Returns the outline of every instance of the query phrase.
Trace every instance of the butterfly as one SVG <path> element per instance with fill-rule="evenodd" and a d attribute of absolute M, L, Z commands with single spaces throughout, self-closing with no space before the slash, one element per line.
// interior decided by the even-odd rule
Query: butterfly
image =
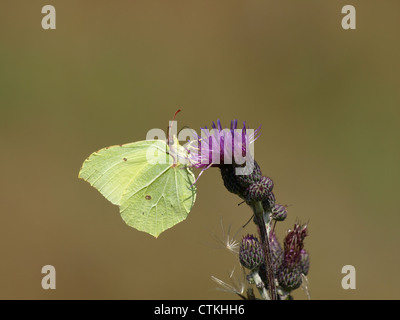
<path fill-rule="evenodd" d="M 186 219 L 194 204 L 196 197 L 195 177 L 191 167 L 179 160 L 187 158 L 187 150 L 180 145 L 177 138 L 173 135 L 173 139 L 163 140 L 146 140 L 125 144 L 107 147 L 93 153 L 84 161 L 78 176 L 95 188 L 108 200 L 112 203 L 119 206 L 121 216 L 126 224 L 136 229 L 147 233 L 157 238 L 162 232 Z"/>

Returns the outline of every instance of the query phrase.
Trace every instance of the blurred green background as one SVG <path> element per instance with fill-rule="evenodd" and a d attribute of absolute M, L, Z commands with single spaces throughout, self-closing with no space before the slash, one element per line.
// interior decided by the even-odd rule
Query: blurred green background
<path fill-rule="evenodd" d="M 228 125 L 231 119 L 245 120 L 253 129 L 262 123 L 262 134 L 255 144 L 255 156 L 265 174 L 274 178 L 277 201 L 290 205 L 288 220 L 277 225 L 280 240 L 296 220 L 309 223 L 310 236 L 305 241 L 311 256 L 309 282 L 312 299 L 399 299 L 399 205 L 399 109 L 400 1 L 359 1 L 354 4 L 357 10 L 357 30 L 346 31 L 341 28 L 341 9 L 348 1 L 287 0 L 283 1 L 192 0 L 178 1 L 28 1 L 4 0 L 0 12 L 0 133 L 1 140 L 0 227 L 0 299 L 236 299 L 235 295 L 217 291 L 211 275 L 228 282 L 228 272 L 235 266 L 240 275 L 236 256 L 219 247 L 215 237 L 222 237 L 221 222 L 239 236 L 256 230 L 253 226 L 241 227 L 251 216 L 251 209 L 237 205 L 241 200 L 224 189 L 218 170 L 210 169 L 199 179 L 197 201 L 187 220 L 164 233 L 157 239 L 124 225 L 118 210 L 94 189 L 77 177 L 81 164 L 89 154 L 103 147 L 145 139 L 150 128 L 165 128 L 177 109 L 183 110 L 178 117 L 178 125 L 197 129 L 218 119 Z M 41 267 L 54 264 L 57 274 L 57 289 L 44 291 L 41 286 Z M 349 263 L 357 269 L 357 290 L 343 290 L 341 268 Z M 43 30 L 41 8 L 46 4 L 54 5 L 57 13 L 57 30 Z M 300 289 L 295 292 L 295 299 L 307 299 Z"/>

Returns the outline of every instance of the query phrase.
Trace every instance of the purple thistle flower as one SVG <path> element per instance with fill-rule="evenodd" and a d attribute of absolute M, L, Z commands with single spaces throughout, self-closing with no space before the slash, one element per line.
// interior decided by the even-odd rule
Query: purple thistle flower
<path fill-rule="evenodd" d="M 189 145 L 189 162 L 191 166 L 205 170 L 212 166 L 215 167 L 220 167 L 226 164 L 237 164 L 242 165 L 237 161 L 243 161 L 248 155 L 250 145 L 258 138 L 260 129 L 253 130 L 246 128 L 245 121 L 242 129 L 238 129 L 238 124 L 237 120 L 231 121 L 230 128 L 222 128 L 221 122 L 218 119 L 216 125 L 213 121 L 210 131 L 207 127 L 201 129 L 201 135 L 196 135 Z"/>
<path fill-rule="evenodd" d="M 299 265 L 301 257 L 301 253 L 304 247 L 304 240 L 307 235 L 307 225 L 300 225 L 296 223 L 294 226 L 293 230 L 289 230 L 284 240 L 284 263 L 288 268 L 293 268 Z"/>
<path fill-rule="evenodd" d="M 301 284 L 303 280 L 302 278 L 302 274 L 306 275 L 308 273 L 309 265 L 309 255 L 304 249 L 304 240 L 307 235 L 307 225 L 302 225 L 295 223 L 293 230 L 289 230 L 284 240 L 284 246 L 282 263 L 275 274 L 279 284 L 283 289 L 289 293 L 293 290 L 297 289 Z"/>

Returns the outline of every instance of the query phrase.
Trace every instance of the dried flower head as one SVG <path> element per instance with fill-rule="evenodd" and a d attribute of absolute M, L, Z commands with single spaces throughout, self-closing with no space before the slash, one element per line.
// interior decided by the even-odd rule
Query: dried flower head
<path fill-rule="evenodd" d="M 301 252 L 304 247 L 304 240 L 307 235 L 307 225 L 302 225 L 295 223 L 293 230 L 289 230 L 284 240 L 284 262 L 286 266 L 291 267 L 295 267 L 299 264 L 301 256 Z"/>

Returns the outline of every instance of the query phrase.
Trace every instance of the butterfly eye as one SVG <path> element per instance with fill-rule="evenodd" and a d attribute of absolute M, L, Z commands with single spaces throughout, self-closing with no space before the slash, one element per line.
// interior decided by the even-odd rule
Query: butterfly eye
<path fill-rule="evenodd" d="M 146 195 L 145 198 L 147 200 L 151 200 L 151 196 L 150 195 Z"/>

